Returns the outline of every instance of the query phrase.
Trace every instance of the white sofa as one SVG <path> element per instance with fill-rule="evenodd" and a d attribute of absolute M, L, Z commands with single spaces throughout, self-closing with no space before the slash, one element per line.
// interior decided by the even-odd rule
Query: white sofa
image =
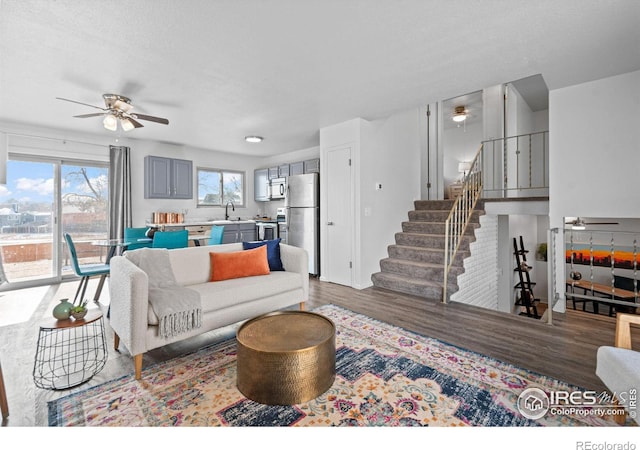
<path fill-rule="evenodd" d="M 629 398 L 637 395 L 640 388 L 640 351 L 632 350 L 631 341 L 631 324 L 640 325 L 640 315 L 618 313 L 616 320 L 615 346 L 601 346 L 597 352 L 597 359 L 596 374 L 611 392 L 619 396 L 619 403 L 624 406 L 638 425 L 640 425 L 639 409 L 637 401 Z"/>
<path fill-rule="evenodd" d="M 159 334 L 158 319 L 148 302 L 148 278 L 146 273 L 128 259 L 127 255 L 112 257 L 110 264 L 110 324 L 115 334 L 115 349 L 122 342 L 134 358 L 136 380 L 141 378 L 143 352 L 206 332 L 252 318 L 258 315 L 299 304 L 300 309 L 304 309 L 304 302 L 308 299 L 309 285 L 308 258 L 306 250 L 280 243 L 280 250 L 284 271 L 273 271 L 266 275 L 239 278 L 210 282 L 210 252 L 226 252 L 243 250 L 242 242 L 211 246 L 200 246 L 168 250 L 172 269 L 178 284 L 199 292 L 202 304 L 202 323 L 200 327 L 173 337 L 163 337 Z"/>

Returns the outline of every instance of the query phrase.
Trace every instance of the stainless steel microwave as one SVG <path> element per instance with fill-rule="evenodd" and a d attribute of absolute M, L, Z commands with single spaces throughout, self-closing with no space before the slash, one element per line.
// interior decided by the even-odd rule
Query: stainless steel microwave
<path fill-rule="evenodd" d="M 269 190 L 269 197 L 271 200 L 278 199 L 284 199 L 286 190 L 286 178 L 275 178 L 270 181 Z"/>

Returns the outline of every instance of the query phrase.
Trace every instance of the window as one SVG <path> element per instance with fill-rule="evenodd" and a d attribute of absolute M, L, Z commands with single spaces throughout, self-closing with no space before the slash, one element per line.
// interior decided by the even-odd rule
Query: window
<path fill-rule="evenodd" d="M 198 206 L 223 206 L 230 202 L 234 202 L 235 206 L 244 207 L 245 176 L 244 172 L 231 171 L 216 169 L 198 168 L 197 172 L 198 190 L 197 194 L 198 198 Z"/>
<path fill-rule="evenodd" d="M 62 236 L 64 232 L 69 232 L 76 243 L 78 255 L 82 263 L 97 263 L 105 261 L 103 249 L 90 245 L 93 240 L 106 238 L 108 233 L 108 165 L 94 162 L 52 159 L 44 157 L 17 155 L 10 155 L 7 165 L 7 184 L 0 187 L 0 252 L 6 275 L 10 282 L 21 282 L 34 283 L 48 279 L 59 279 L 64 276 L 73 274 L 67 249 Z"/>

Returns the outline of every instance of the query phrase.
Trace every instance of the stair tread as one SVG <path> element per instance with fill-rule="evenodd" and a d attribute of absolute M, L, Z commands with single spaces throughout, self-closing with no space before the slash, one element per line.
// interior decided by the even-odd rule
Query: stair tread
<path fill-rule="evenodd" d="M 410 231 L 408 232 L 402 231 L 395 233 L 398 234 L 411 235 L 422 236 L 435 237 L 439 237 L 444 238 L 445 235 L 443 234 L 423 233 L 419 233 Z M 466 235 L 462 235 L 463 238 L 470 238 L 470 236 Z"/>
<path fill-rule="evenodd" d="M 431 251 L 439 253 L 443 253 L 443 249 L 441 248 L 425 247 L 413 246 L 401 244 L 392 244 L 389 246 L 391 246 L 399 248 L 415 250 L 422 251 Z M 467 250 L 460 250 L 457 252 L 465 253 L 469 253 L 469 251 Z"/>
<path fill-rule="evenodd" d="M 424 262 L 407 259 L 396 258 L 392 257 L 382 258 L 382 261 L 386 261 L 397 262 L 401 264 L 407 264 L 424 267 L 437 268 L 442 268 L 445 266 L 442 264 L 432 263 L 428 262 Z"/>
<path fill-rule="evenodd" d="M 418 279 L 414 277 L 410 277 L 399 274 L 386 272 L 378 272 L 373 274 L 373 276 L 378 276 L 384 278 L 390 278 L 400 280 L 407 283 L 411 284 L 427 286 L 432 287 L 442 287 L 442 282 L 433 281 L 424 279 Z"/>

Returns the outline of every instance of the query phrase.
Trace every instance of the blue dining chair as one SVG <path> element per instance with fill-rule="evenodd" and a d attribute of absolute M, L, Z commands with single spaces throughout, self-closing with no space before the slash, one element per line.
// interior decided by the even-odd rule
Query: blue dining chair
<path fill-rule="evenodd" d="M 74 243 L 71 237 L 67 232 L 64 236 L 70 255 L 73 269 L 76 275 L 82 277 L 74 298 L 74 304 L 79 296 L 81 300 L 83 299 L 87 288 L 88 282 L 91 277 L 100 276 L 99 283 L 94 298 L 94 302 L 98 302 L 106 277 L 110 274 L 110 266 L 107 264 L 80 264 L 78 260 L 77 251 Z"/>
<path fill-rule="evenodd" d="M 152 248 L 167 248 L 165 249 L 183 248 L 188 246 L 188 230 L 180 230 L 176 231 L 169 231 L 161 232 L 159 231 L 155 232 L 153 237 Z"/>
<path fill-rule="evenodd" d="M 209 238 L 208 245 L 217 245 L 222 244 L 223 240 L 224 226 L 220 226 L 214 225 L 211 229 L 210 237 Z"/>
<path fill-rule="evenodd" d="M 124 240 L 132 243 L 127 246 L 127 250 L 133 250 L 141 248 L 152 247 L 152 240 L 149 239 L 148 242 L 138 242 L 138 239 L 148 239 L 146 235 L 148 228 L 146 227 L 140 227 L 136 228 L 124 228 Z"/>

